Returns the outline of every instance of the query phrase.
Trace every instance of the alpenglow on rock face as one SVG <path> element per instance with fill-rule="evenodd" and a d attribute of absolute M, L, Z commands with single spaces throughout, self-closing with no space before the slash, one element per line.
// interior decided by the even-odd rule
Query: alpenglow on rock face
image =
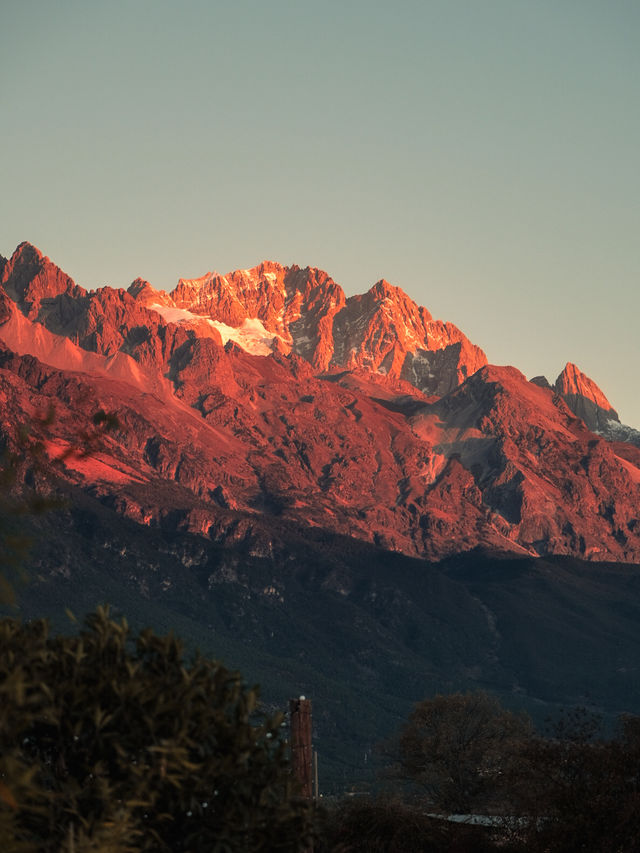
<path fill-rule="evenodd" d="M 122 350 L 145 362 L 134 328 L 157 327 L 160 321 L 148 318 L 147 310 L 161 314 L 162 322 L 200 328 L 198 334 L 218 337 L 210 330 L 216 330 L 224 343 L 231 339 L 252 354 L 266 355 L 276 346 L 284 353 L 292 352 L 310 362 L 317 371 L 360 367 L 406 381 L 427 394 L 443 395 L 488 362 L 484 353 L 451 323 L 435 322 L 427 310 L 416 305 L 403 291 L 381 280 L 365 295 L 346 298 L 343 289 L 322 270 L 265 262 L 256 267 L 223 275 L 208 273 L 198 279 L 181 279 L 172 294 L 154 290 L 149 283 L 137 279 L 126 292 L 105 287 L 89 295 L 30 244 L 24 242 L 4 265 L 2 280 L 5 290 L 29 319 L 35 320 L 53 332 L 67 336 L 84 349 L 109 354 Z"/>
<path fill-rule="evenodd" d="M 285 352 L 291 351 L 307 360 L 318 370 L 360 367 L 409 382 L 424 393 L 440 395 L 449 391 L 487 362 L 485 354 L 468 340 L 453 324 L 434 321 L 427 309 L 417 306 L 401 289 L 381 280 L 364 295 L 346 298 L 342 288 L 325 273 L 313 268 L 284 267 L 274 263 L 266 262 L 256 267 L 222 276 L 210 273 L 199 279 L 181 280 L 171 296 L 176 307 L 226 326 L 225 334 L 238 341 L 241 329 L 253 328 L 256 333 L 262 329 L 252 324 L 259 320 L 266 337 L 277 340 Z M 158 308 L 167 317 L 166 307 Z"/>
<path fill-rule="evenodd" d="M 605 431 L 610 421 L 619 422 L 619 417 L 599 387 L 574 364 L 568 362 L 556 381 L 554 387 L 557 392 L 561 394 L 570 409 L 585 422 L 588 427 L 595 432 Z"/>
<path fill-rule="evenodd" d="M 23 243 L 9 260 L 0 259 L 0 434 L 3 446 L 18 448 L 20 425 L 31 421 L 60 480 L 136 523 L 187 532 L 227 548 L 240 541 L 264 557 L 286 548 L 287 536 L 312 528 L 374 543 L 381 548 L 433 559 L 477 548 L 531 555 L 564 554 L 595 560 L 640 562 L 640 451 L 630 443 L 610 442 L 592 431 L 616 416 L 598 387 L 569 364 L 553 389 L 543 381 L 530 382 L 514 368 L 489 367 L 483 352 L 450 323 L 439 322 L 398 288 L 380 280 L 366 294 L 347 298 L 341 287 L 322 271 L 267 262 L 248 270 L 181 281 L 170 295 L 137 278 L 128 290 L 83 290 L 34 247 Z M 122 426 L 90 460 L 66 452 L 77 442 L 78 425 L 89 422 L 97 407 L 116 414 Z M 40 428 L 37 416 L 55 405 L 55 422 Z"/>

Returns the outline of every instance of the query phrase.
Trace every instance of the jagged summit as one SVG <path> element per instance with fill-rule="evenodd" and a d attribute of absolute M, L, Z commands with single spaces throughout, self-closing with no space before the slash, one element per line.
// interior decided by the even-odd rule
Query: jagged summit
<path fill-rule="evenodd" d="M 171 294 L 154 289 L 148 282 L 137 278 L 126 291 L 104 287 L 89 294 L 32 245 L 23 242 L 2 269 L 3 288 L 25 315 L 57 334 L 63 334 L 87 350 L 111 354 L 120 350 L 143 362 L 165 362 L 171 354 L 135 340 L 134 329 L 146 325 L 154 329 L 159 323 L 198 328 L 201 336 L 231 340 L 252 354 L 267 355 L 275 350 L 294 353 L 308 361 L 316 370 L 363 369 L 373 371 L 390 382 L 407 382 L 427 395 L 444 395 L 487 362 L 486 355 L 452 324 L 434 320 L 427 309 L 416 304 L 399 288 L 381 279 L 365 294 L 347 299 L 343 290 L 326 272 L 312 267 L 286 266 L 270 261 L 222 275 L 211 271 L 194 279 L 181 279 Z"/>
<path fill-rule="evenodd" d="M 259 321 L 266 334 L 271 332 L 279 348 L 286 348 L 308 360 L 318 370 L 367 368 L 395 380 L 407 381 L 426 394 L 445 394 L 487 361 L 485 354 L 452 324 L 434 320 L 428 310 L 417 305 L 399 288 L 382 279 L 363 295 L 346 298 L 344 291 L 327 273 L 316 268 L 285 267 L 274 262 L 265 262 L 249 270 L 240 270 L 223 275 L 208 273 L 200 278 L 181 281 L 171 295 L 176 307 L 236 329 L 251 321 Z"/>
<path fill-rule="evenodd" d="M 368 292 L 375 298 L 384 299 L 388 299 L 399 302 L 411 301 L 407 294 L 398 286 L 392 284 L 383 278 L 379 280 L 372 286 Z M 430 313 L 428 318 L 431 319 Z"/>
<path fill-rule="evenodd" d="M 573 414 L 582 419 L 589 429 L 613 440 L 629 441 L 634 444 L 640 444 L 640 433 L 620 423 L 618 414 L 597 384 L 579 369 L 575 364 L 568 362 L 552 386 L 545 376 L 537 376 L 529 380 L 535 385 L 554 390 L 565 402 Z"/>
<path fill-rule="evenodd" d="M 49 258 L 42 253 L 40 249 L 28 241 L 22 241 L 16 248 L 12 254 L 10 259 L 12 263 L 19 263 L 40 262 L 44 261 L 49 262 Z"/>
<path fill-rule="evenodd" d="M 584 420 L 592 431 L 601 431 L 606 429 L 608 422 L 613 421 L 619 422 L 619 416 L 596 383 L 587 376 L 574 364 L 569 362 L 557 378 L 554 386 L 556 391 L 563 397 L 573 412 Z"/>
<path fill-rule="evenodd" d="M 25 315 L 33 319 L 38 317 L 42 298 L 54 298 L 64 294 L 76 298 L 86 293 L 82 288 L 78 288 L 71 278 L 67 275 L 36 247 L 25 241 L 18 246 L 8 261 L 3 265 L 0 282 L 10 297 L 16 301 Z"/>
<path fill-rule="evenodd" d="M 126 292 L 105 287 L 89 295 L 35 246 L 25 240 L 16 249 L 9 260 L 0 259 L 0 283 L 22 313 L 94 352 L 123 351 L 147 362 L 151 354 L 142 354 L 126 329 L 138 325 L 176 324 L 198 330 L 198 334 L 225 342 L 232 341 L 254 354 L 267 355 L 273 351 L 295 353 L 311 363 L 315 370 L 364 369 L 396 382 L 407 382 L 428 396 L 444 396 L 487 363 L 486 355 L 453 324 L 433 319 L 427 308 L 418 305 L 400 288 L 381 278 L 365 293 L 347 298 L 343 290 L 327 273 L 314 267 L 285 266 L 269 259 L 251 268 L 233 271 L 223 275 L 211 271 L 197 278 L 181 279 L 171 293 L 153 288 L 149 282 L 137 278 Z M 606 432 L 619 417 L 599 387 L 573 364 L 568 362 L 553 386 L 574 413 L 596 432 Z M 128 317 L 120 321 L 116 317 L 126 304 Z M 544 377 L 535 377 L 533 384 L 546 384 Z M 114 320 L 105 324 L 100 315 L 105 314 Z M 160 317 L 150 321 L 148 310 Z M 136 307 L 126 302 L 130 296 Z"/>
<path fill-rule="evenodd" d="M 609 402 L 597 384 L 582 372 L 575 364 L 568 362 L 556 380 L 555 385 L 555 389 L 563 395 L 570 394 L 590 399 L 592 402 L 605 411 L 612 412 L 614 417 L 617 419 L 617 415 Z"/>
<path fill-rule="evenodd" d="M 149 282 L 140 278 L 136 278 L 127 289 L 127 293 L 131 295 L 137 302 L 143 305 L 148 306 L 155 304 L 162 305 L 169 307 L 175 306 L 170 296 L 163 290 L 158 290 L 152 287 Z"/>

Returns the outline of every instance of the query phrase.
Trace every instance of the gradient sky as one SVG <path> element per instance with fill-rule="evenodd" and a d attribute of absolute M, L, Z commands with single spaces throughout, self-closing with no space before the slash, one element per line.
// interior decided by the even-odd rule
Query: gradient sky
<path fill-rule="evenodd" d="M 3 0 L 0 30 L 0 253 L 8 257 L 22 239 L 34 243 L 84 287 L 127 286 L 137 275 L 170 290 L 180 278 L 251 266 L 264 259 L 322 267 L 350 294 L 362 292 L 384 276 L 439 318 L 453 321 L 498 364 L 514 364 L 529 377 L 544 373 L 552 382 L 568 360 L 574 362 L 600 385 L 624 421 L 640 429 L 638 387 L 640 302 L 640 4 L 635 0 L 423 0 L 419 2 L 184 0 Z"/>

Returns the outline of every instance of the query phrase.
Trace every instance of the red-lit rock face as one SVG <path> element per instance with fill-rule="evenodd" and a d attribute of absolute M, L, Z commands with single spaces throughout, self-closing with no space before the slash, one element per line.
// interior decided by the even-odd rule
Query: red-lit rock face
<path fill-rule="evenodd" d="M 0 431 L 11 447 L 17 426 L 56 403 L 57 416 L 43 435 L 52 461 L 77 442 L 78 429 L 99 407 L 117 414 L 123 429 L 108 437 L 92 461 L 65 456 L 62 477 L 95 493 L 139 524 L 170 524 L 225 543 L 252 536 L 266 549 L 275 523 L 316 526 L 415 555 L 435 558 L 480 546 L 515 552 L 573 554 L 592 559 L 640 561 L 640 449 L 599 439 L 569 410 L 567 395 L 582 395 L 604 410 L 607 399 L 577 370 L 555 389 L 530 383 L 516 369 L 487 366 L 483 353 L 450 324 L 439 323 L 398 289 L 380 281 L 366 295 L 346 299 L 340 287 L 321 271 L 265 263 L 252 270 L 182 282 L 170 296 L 137 279 L 127 292 L 106 288 L 88 294 L 24 243 L 2 271 L 5 287 L 0 292 Z"/>
<path fill-rule="evenodd" d="M 557 379 L 555 385 L 555 389 L 564 399 L 572 411 L 585 422 L 592 431 L 600 431 L 606 428 L 607 422 L 619 420 L 617 413 L 598 386 L 572 363 L 568 363 Z"/>
<path fill-rule="evenodd" d="M 434 320 L 426 309 L 418 306 L 400 289 L 383 280 L 374 285 L 368 293 L 350 298 L 334 322 L 334 353 L 332 361 L 335 366 L 361 367 L 396 378 L 404 379 L 425 393 L 441 396 L 454 388 L 488 362 L 485 354 L 475 346 L 452 324 Z"/>
<path fill-rule="evenodd" d="M 471 344 L 453 324 L 434 321 L 427 310 L 418 306 L 399 289 L 381 280 L 367 294 L 346 299 L 342 288 L 323 272 L 316 269 L 286 268 L 274 263 L 264 263 L 257 267 L 220 276 L 210 273 L 200 279 L 181 281 L 171 295 L 177 307 L 236 328 L 254 318 L 259 320 L 267 331 L 278 336 L 284 351 L 292 350 L 307 360 L 318 370 L 361 367 L 397 379 L 402 378 L 427 393 L 446 393 L 486 363 L 486 357 L 480 349 Z"/>
<path fill-rule="evenodd" d="M 79 287 L 64 273 L 35 247 L 26 242 L 19 245 L 9 260 L 4 262 L 0 277 L 0 282 L 8 295 L 19 304 L 25 315 L 31 319 L 37 319 L 41 311 L 42 300 L 49 300 L 66 295 L 70 298 L 76 300 L 86 296 L 86 291 Z"/>
<path fill-rule="evenodd" d="M 225 276 L 209 273 L 198 279 L 182 280 L 171 294 L 153 289 L 149 283 L 138 279 L 125 291 L 106 288 L 88 294 L 31 245 L 22 243 L 2 271 L 3 288 L 29 319 L 36 320 L 54 333 L 64 335 L 85 350 L 110 355 L 124 351 L 143 364 L 166 365 L 174 350 L 175 327 L 187 328 L 191 336 L 235 341 L 252 354 L 266 355 L 276 346 L 282 352 L 295 352 L 320 371 L 363 368 L 394 380 L 402 379 L 427 394 L 444 395 L 486 363 L 486 356 L 452 324 L 434 320 L 426 309 L 416 305 L 403 291 L 381 280 L 366 294 L 346 299 L 342 288 L 321 270 L 265 262 L 249 270 L 238 270 Z"/>

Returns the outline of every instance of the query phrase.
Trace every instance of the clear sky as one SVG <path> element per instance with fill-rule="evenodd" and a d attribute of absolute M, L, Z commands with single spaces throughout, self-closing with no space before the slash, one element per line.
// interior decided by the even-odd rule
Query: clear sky
<path fill-rule="evenodd" d="M 529 377 L 543 373 L 551 380 L 572 360 L 601 386 L 624 421 L 640 429 L 637 373 L 640 360 L 640 3 L 636 0 L 312 0 L 81 0 L 3 0 L 0 26 L 0 254 L 10 255 L 19 242 L 29 239 L 84 287 L 127 286 L 137 275 L 170 290 L 180 278 L 251 266 L 264 259 L 325 268 L 349 294 L 362 292 L 384 276 L 441 319 L 453 321 L 498 364 L 514 364 Z"/>

